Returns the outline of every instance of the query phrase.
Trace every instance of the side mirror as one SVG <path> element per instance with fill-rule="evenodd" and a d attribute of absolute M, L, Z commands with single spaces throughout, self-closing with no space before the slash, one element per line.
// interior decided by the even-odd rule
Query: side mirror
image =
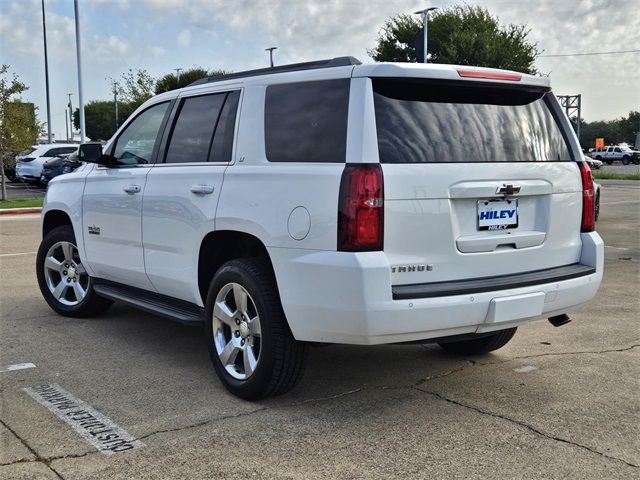
<path fill-rule="evenodd" d="M 83 162 L 100 164 L 103 156 L 102 150 L 102 146 L 97 143 L 87 143 L 79 145 L 78 155 L 78 159 Z"/>

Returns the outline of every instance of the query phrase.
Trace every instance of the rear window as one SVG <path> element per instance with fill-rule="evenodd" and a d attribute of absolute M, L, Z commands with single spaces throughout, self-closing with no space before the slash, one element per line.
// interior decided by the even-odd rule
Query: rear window
<path fill-rule="evenodd" d="M 267 159 L 272 162 L 311 162 L 334 163 L 345 162 L 349 89 L 349 79 L 332 80 L 294 83 L 269 86 L 266 91 L 265 110 L 265 143 Z"/>
<path fill-rule="evenodd" d="M 390 80 L 373 80 L 375 110 L 379 152 L 381 163 L 424 163 L 568 161 L 572 160 L 565 138 L 545 100 L 545 92 L 456 84 L 431 83 Z"/>

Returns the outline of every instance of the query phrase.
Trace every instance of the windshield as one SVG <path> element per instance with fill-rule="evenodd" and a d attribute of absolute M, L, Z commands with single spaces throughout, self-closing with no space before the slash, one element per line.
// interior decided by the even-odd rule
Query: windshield
<path fill-rule="evenodd" d="M 572 159 L 563 134 L 547 104 L 544 91 L 480 86 L 475 85 L 431 83 L 402 80 L 373 79 L 374 99 L 380 161 L 384 163 L 500 162 L 515 162 L 568 161 Z"/>

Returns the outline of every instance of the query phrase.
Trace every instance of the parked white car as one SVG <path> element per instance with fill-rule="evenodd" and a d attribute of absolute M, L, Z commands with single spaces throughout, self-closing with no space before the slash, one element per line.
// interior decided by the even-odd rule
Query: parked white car
<path fill-rule="evenodd" d="M 43 164 L 48 160 L 56 157 L 68 155 L 78 150 L 78 144 L 63 144 L 58 143 L 52 144 L 39 145 L 25 155 L 16 156 L 16 177 L 20 180 L 32 183 L 39 183 L 42 174 Z"/>
<path fill-rule="evenodd" d="M 383 63 L 364 65 L 348 57 L 239 73 L 196 82 L 189 87 L 155 96 L 140 107 L 105 145 L 83 144 L 78 155 L 87 165 L 51 180 L 42 214 L 42 239 L 37 258 L 37 278 L 44 298 L 58 314 L 75 317 L 99 314 L 117 300 L 181 322 L 204 323 L 213 365 L 224 386 L 239 397 L 254 399 L 287 392 L 302 374 L 309 343 L 380 344 L 433 341 L 452 352 L 467 355 L 486 353 L 506 345 L 521 324 L 545 317 L 556 327 L 570 321 L 566 313 L 595 297 L 603 275 L 603 242 L 594 229 L 594 186 L 574 132 L 550 88 L 548 78 L 492 69 L 435 64 Z"/>

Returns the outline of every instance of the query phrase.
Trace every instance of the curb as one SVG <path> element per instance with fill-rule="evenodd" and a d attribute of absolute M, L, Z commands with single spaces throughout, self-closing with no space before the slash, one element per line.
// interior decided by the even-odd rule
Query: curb
<path fill-rule="evenodd" d="M 37 214 L 41 213 L 42 209 L 41 207 L 30 207 L 26 208 L 16 208 L 0 209 L 0 216 L 18 215 L 31 214 Z"/>

